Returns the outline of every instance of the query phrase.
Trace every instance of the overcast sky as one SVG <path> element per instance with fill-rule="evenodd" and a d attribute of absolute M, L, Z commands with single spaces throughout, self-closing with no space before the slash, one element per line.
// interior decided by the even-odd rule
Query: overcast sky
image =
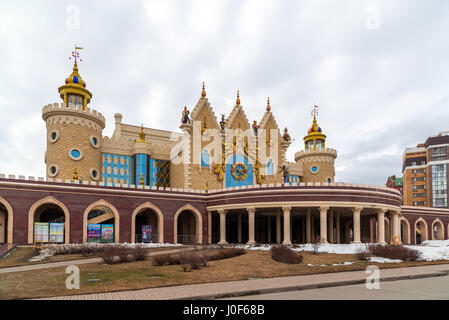
<path fill-rule="evenodd" d="M 327 137 L 327 146 L 339 150 L 336 162 L 336 181 L 383 185 L 389 175 L 401 175 L 402 155 L 405 148 L 425 141 L 427 137 L 449 129 L 449 0 L 365 0 L 254 0 L 214 0 L 74 1 L 15 0 L 0 2 L 0 173 L 39 176 L 45 176 L 44 154 L 46 146 L 46 128 L 41 116 L 42 106 L 59 101 L 57 89 L 71 72 L 72 62 L 68 59 L 75 43 L 85 48 L 81 53 L 80 73 L 93 95 L 90 106 L 106 116 L 105 136 L 111 136 L 114 129 L 114 112 L 122 113 L 124 123 L 178 131 L 181 112 L 185 104 L 192 110 L 200 97 L 202 80 L 206 82 L 207 96 L 218 118 L 221 112 L 228 115 L 234 106 L 236 90 L 240 90 L 241 102 L 249 120 L 261 121 L 269 95 L 276 120 L 282 130 L 286 125 L 294 140 L 287 154 L 289 161 L 294 161 L 294 152 L 304 149 L 303 138 L 311 124 L 310 112 L 314 104 L 319 105 L 319 123 Z"/>

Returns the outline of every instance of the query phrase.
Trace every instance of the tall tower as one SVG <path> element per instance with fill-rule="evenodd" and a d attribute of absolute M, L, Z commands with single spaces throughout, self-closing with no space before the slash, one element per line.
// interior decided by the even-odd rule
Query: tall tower
<path fill-rule="evenodd" d="M 317 123 L 316 117 L 317 113 L 317 106 L 314 106 L 313 113 L 313 122 L 311 127 L 308 131 L 308 133 L 304 138 L 305 146 L 305 150 L 295 153 L 295 161 L 303 166 L 303 182 L 311 182 L 330 183 L 334 182 L 335 173 L 334 162 L 337 156 L 337 152 L 336 150 L 325 147 L 326 137 Z"/>
<path fill-rule="evenodd" d="M 43 107 L 42 118 L 46 122 L 47 134 L 47 147 L 45 155 L 46 171 L 47 178 L 62 179 L 62 181 L 73 178 L 75 168 L 80 181 L 101 181 L 101 151 L 102 131 L 105 126 L 105 119 L 102 114 L 87 107 L 92 95 L 86 88 L 86 83 L 81 77 L 78 72 L 77 60 L 79 59 L 78 47 L 76 47 L 71 56 L 75 59 L 72 74 L 65 80 L 65 84 L 58 89 L 61 98 L 64 102 L 51 104 Z"/>

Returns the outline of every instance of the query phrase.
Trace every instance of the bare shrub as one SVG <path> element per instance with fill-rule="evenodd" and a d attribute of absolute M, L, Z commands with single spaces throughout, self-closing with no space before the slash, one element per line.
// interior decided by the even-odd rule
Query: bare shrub
<path fill-rule="evenodd" d="M 169 260 L 169 256 L 167 255 L 156 255 L 152 257 L 152 264 L 156 266 L 162 266 L 168 264 Z"/>
<path fill-rule="evenodd" d="M 370 259 L 370 253 L 365 249 L 358 249 L 356 253 L 356 258 L 357 260 L 366 261 Z"/>
<path fill-rule="evenodd" d="M 87 256 L 88 255 L 90 250 L 89 249 L 88 245 L 86 244 L 82 244 L 81 247 L 81 252 L 83 256 Z"/>
<path fill-rule="evenodd" d="M 246 253 L 245 249 L 239 248 L 229 248 L 225 249 L 222 249 L 214 252 L 208 255 L 210 261 L 220 260 L 242 255 Z"/>
<path fill-rule="evenodd" d="M 182 269 L 185 272 L 190 271 L 190 256 L 188 252 L 182 252 L 179 259 Z"/>
<path fill-rule="evenodd" d="M 392 259 L 399 259 L 405 261 L 418 261 L 421 257 L 421 252 L 413 249 L 401 246 L 397 246 L 377 244 L 372 244 L 368 246 L 368 252 L 372 255 Z"/>
<path fill-rule="evenodd" d="M 273 246 L 270 251 L 271 251 L 271 256 L 273 260 L 284 263 L 293 264 L 297 264 L 302 263 L 303 259 L 302 255 L 287 247 L 285 246 L 280 245 L 276 246 Z"/>
<path fill-rule="evenodd" d="M 128 260 L 128 256 L 130 252 L 126 245 L 120 245 L 116 247 L 117 253 L 118 257 L 119 255 L 120 262 L 127 262 Z"/>
<path fill-rule="evenodd" d="M 191 260 L 189 261 L 191 269 L 194 270 L 198 269 L 202 266 L 203 262 L 202 256 L 197 253 L 191 253 L 189 259 Z"/>
<path fill-rule="evenodd" d="M 114 258 L 117 254 L 117 250 L 116 245 L 112 244 L 111 245 L 107 245 L 103 247 L 103 249 L 99 252 L 99 256 L 103 259 L 104 263 L 108 264 L 112 264 L 115 262 Z"/>
<path fill-rule="evenodd" d="M 137 244 L 134 249 L 132 253 L 137 261 L 140 261 L 145 260 L 146 254 L 146 250 L 144 246 L 140 244 Z"/>
<path fill-rule="evenodd" d="M 209 260 L 209 256 L 208 255 L 203 253 L 201 257 L 202 261 L 202 266 L 205 267 L 207 266 Z"/>
<path fill-rule="evenodd" d="M 322 244 L 322 238 L 318 235 L 316 235 L 312 237 L 312 250 L 313 254 L 317 255 L 319 254 L 319 250 Z"/>

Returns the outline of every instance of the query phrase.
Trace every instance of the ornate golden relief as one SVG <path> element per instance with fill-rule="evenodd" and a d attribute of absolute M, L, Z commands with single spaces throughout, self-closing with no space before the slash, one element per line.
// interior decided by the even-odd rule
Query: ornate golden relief
<path fill-rule="evenodd" d="M 261 173 L 261 167 L 262 167 L 258 159 L 256 159 L 256 162 L 254 166 L 254 170 L 256 178 L 256 181 L 258 185 L 262 184 L 262 180 L 266 178 L 266 176 L 262 174 Z"/>
<path fill-rule="evenodd" d="M 225 158 L 225 154 L 224 150 L 223 150 L 221 163 L 215 164 L 214 173 L 218 175 L 217 180 L 219 181 L 223 181 L 225 172 L 226 171 Z"/>
<path fill-rule="evenodd" d="M 270 132 L 271 131 L 267 130 L 268 134 L 266 138 L 266 143 L 269 147 L 270 146 L 274 143 L 273 142 L 271 138 Z"/>

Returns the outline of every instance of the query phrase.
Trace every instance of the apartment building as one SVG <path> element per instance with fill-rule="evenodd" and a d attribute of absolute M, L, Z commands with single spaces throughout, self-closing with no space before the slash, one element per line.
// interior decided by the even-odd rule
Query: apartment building
<path fill-rule="evenodd" d="M 449 160 L 448 156 L 449 148 L 449 132 L 442 132 L 437 135 L 428 138 L 425 143 L 419 144 L 415 147 L 406 149 L 403 156 L 403 202 L 405 206 L 433 207 L 444 208 L 448 208 L 448 192 L 447 188 L 448 182 L 448 173 Z"/>

